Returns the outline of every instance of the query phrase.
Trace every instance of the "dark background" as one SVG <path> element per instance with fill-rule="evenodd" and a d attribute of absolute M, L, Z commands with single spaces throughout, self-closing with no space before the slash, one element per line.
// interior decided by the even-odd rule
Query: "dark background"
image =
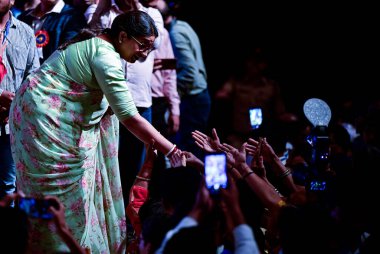
<path fill-rule="evenodd" d="M 355 100 L 359 104 L 366 103 L 379 96 L 374 91 L 380 82 L 376 72 L 379 66 L 377 53 L 379 30 L 379 15 L 375 13 L 376 7 L 363 4 L 336 4 L 316 2 L 317 3 L 287 4 L 237 0 L 229 1 L 186 0 L 181 2 L 181 8 L 178 17 L 188 22 L 194 29 L 198 33 L 201 43 L 208 76 L 209 89 L 212 97 L 215 92 L 220 87 L 243 56 L 257 46 L 263 47 L 268 54 L 269 60 L 269 75 L 279 82 L 287 106 L 291 111 L 302 112 L 303 103 L 309 98 L 315 97 L 325 100 L 332 108 L 348 98 Z"/>

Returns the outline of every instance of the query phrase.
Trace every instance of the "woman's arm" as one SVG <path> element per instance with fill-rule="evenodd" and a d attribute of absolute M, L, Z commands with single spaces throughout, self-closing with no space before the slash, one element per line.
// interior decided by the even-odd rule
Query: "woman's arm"
<path fill-rule="evenodd" d="M 154 145 L 157 150 L 168 156 L 167 153 L 173 148 L 174 144 L 172 143 L 163 136 L 145 119 L 139 114 L 135 114 L 135 115 L 125 120 L 121 121 L 121 123 L 139 139 L 146 144 L 150 144 L 155 139 L 155 143 Z"/>

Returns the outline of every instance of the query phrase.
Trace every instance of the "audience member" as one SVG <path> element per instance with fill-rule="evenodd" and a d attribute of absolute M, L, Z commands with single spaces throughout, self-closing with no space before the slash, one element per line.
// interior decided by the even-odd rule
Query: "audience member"
<path fill-rule="evenodd" d="M 40 3 L 35 8 L 27 10 L 19 15 L 19 19 L 23 21 L 33 28 L 36 39 L 40 61 L 42 63 L 61 45 L 71 39 L 80 32 L 81 29 L 86 27 L 87 23 L 82 13 L 66 3 L 62 0 L 40 0 Z"/>
<path fill-rule="evenodd" d="M 109 113 L 109 106 L 125 127 L 145 143 L 150 144 L 154 139 L 157 150 L 167 155 L 173 165 L 180 160 L 181 151 L 164 137 L 148 122 L 138 114 L 127 85 L 121 59 L 132 62 L 140 58 L 146 57 L 146 52 L 153 48 L 154 41 L 158 34 L 152 18 L 143 11 L 130 11 L 115 18 L 111 28 L 101 31 L 84 30 L 80 35 L 62 46 L 34 73 L 29 76 L 18 91 L 12 104 L 10 114 L 12 150 L 17 167 L 18 188 L 28 195 L 53 195 L 58 197 L 68 209 L 65 214 L 68 226 L 81 246 L 88 248 L 93 252 L 115 252 L 125 237 L 125 214 L 117 157 L 117 143 L 115 138 L 108 140 L 103 134 L 113 132 L 113 125 L 99 124 Z M 39 252 L 60 250 L 63 246 L 57 241 L 55 235 L 51 234 L 51 229 L 42 225 L 34 225 L 31 244 L 31 251 Z M 143 50 L 135 40 L 144 41 L 147 48 Z M 111 130 L 100 131 L 100 128 L 111 128 Z M 44 243 L 38 240 L 44 237 Z"/>
<path fill-rule="evenodd" d="M 266 136 L 266 133 L 270 133 L 269 129 L 279 120 L 291 120 L 293 116 L 287 113 L 286 108 L 281 93 L 279 84 L 275 81 L 267 76 L 265 72 L 268 66 L 268 61 L 267 57 L 264 53 L 262 48 L 255 48 L 252 52 L 248 52 L 241 68 L 236 68 L 239 70 L 236 74 L 232 75 L 216 93 L 215 98 L 218 103 L 228 104 L 232 109 L 228 119 L 227 124 L 231 124 L 230 129 L 224 130 L 229 134 L 226 134 L 226 138 L 229 143 L 235 147 L 239 147 L 250 137 Z M 249 112 L 249 108 L 261 107 L 263 120 L 259 128 L 256 131 L 250 123 Z M 222 117 L 224 123 L 226 118 L 225 111 Z M 252 135 L 254 133 L 257 135 Z"/>
<path fill-rule="evenodd" d="M 56 234 L 59 235 L 64 244 L 68 246 L 70 252 L 66 253 L 79 254 L 86 254 L 88 251 L 81 247 L 75 239 L 66 224 L 64 208 L 59 199 L 54 196 L 47 196 L 42 198 L 52 205 L 47 209 L 52 215 L 52 219 L 40 219 L 29 216 L 26 211 L 17 206 L 14 208 L 8 206 L 14 202 L 18 203 L 19 199 L 23 197 L 24 194 L 14 193 L 4 197 L 0 202 L 0 221 L 1 229 L 7 229 L 7 232 L 2 232 L 3 237 L 0 239 L 2 248 L 2 253 L 15 253 L 19 254 L 30 253 L 29 248 L 29 235 L 31 221 L 36 220 L 40 220 L 40 223 L 54 224 L 56 228 Z M 39 240 L 43 242 L 44 238 Z"/>
<path fill-rule="evenodd" d="M 14 97 L 16 92 L 25 78 L 39 67 L 38 55 L 33 32 L 29 26 L 15 18 L 10 11 L 13 3 L 12 0 L 0 1 L 0 26 L 1 30 L 0 37 L 0 68 L 1 72 L 0 81 L 0 199 L 6 195 L 14 192 L 16 188 L 16 179 L 15 164 L 12 157 L 9 130 L 8 118 L 10 105 Z"/>
<path fill-rule="evenodd" d="M 207 215 L 211 213 L 218 205 L 218 200 L 212 198 L 203 181 L 199 188 L 196 200 L 193 207 L 185 218 L 181 220 L 174 229 L 168 231 L 160 247 L 156 253 L 216 253 L 220 243 L 215 239 L 217 230 L 214 232 L 207 227 L 208 222 Z M 234 239 L 234 244 L 233 253 L 260 253 L 258 249 L 251 228 L 245 224 L 245 220 L 240 208 L 237 188 L 231 179 L 229 188 L 225 190 L 221 190 L 221 205 L 225 215 L 225 219 L 230 233 L 233 233 Z"/>
<path fill-rule="evenodd" d="M 207 75 L 202 53 L 201 44 L 198 35 L 188 23 L 182 20 L 178 20 L 175 15 L 175 6 L 171 10 L 165 0 L 156 0 L 150 1 L 149 5 L 159 9 L 164 19 L 165 27 L 168 29 L 175 56 L 177 60 L 177 89 L 181 99 L 180 110 L 180 127 L 175 139 L 176 142 L 181 149 L 191 152 L 199 158 L 203 158 L 203 151 L 196 146 L 192 138 L 191 133 L 196 130 L 203 132 L 207 129 L 211 106 L 211 102 L 208 90 Z"/>
<path fill-rule="evenodd" d="M 16 16 L 16 18 L 23 12 L 36 7 L 40 2 L 40 0 L 14 0 L 14 4 L 11 9 L 12 12 L 15 18 Z"/>
<path fill-rule="evenodd" d="M 180 101 L 177 89 L 175 65 L 170 67 L 175 69 L 166 69 L 167 67 L 162 63 L 167 59 L 174 59 L 174 55 L 168 31 L 164 28 L 161 38 L 160 46 L 154 51 L 154 67 L 152 79 L 152 123 L 165 137 L 170 138 L 178 132 L 180 121 L 180 108 L 179 110 Z M 166 168 L 166 162 L 164 157 L 159 155 L 159 157 L 156 162 L 159 168 Z"/>

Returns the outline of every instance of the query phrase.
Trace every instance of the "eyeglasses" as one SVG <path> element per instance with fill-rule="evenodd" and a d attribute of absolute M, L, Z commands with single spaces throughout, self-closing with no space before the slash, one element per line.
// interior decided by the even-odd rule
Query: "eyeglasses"
<path fill-rule="evenodd" d="M 138 44 L 139 48 L 140 51 L 143 52 L 147 52 L 148 54 L 155 49 L 154 46 L 149 45 L 145 45 L 135 38 L 136 37 L 131 36 L 132 39 Z"/>

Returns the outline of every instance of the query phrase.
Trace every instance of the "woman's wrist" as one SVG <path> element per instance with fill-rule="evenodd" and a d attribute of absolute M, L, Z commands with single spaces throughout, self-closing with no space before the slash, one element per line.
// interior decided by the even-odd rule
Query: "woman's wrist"
<path fill-rule="evenodd" d="M 175 143 L 170 150 L 165 154 L 165 157 L 169 157 L 168 158 L 172 156 L 170 155 L 173 155 L 176 151 L 177 150 L 179 149 L 177 147 Z"/>
<path fill-rule="evenodd" d="M 252 169 L 245 163 L 240 163 L 237 168 L 239 172 L 242 177 L 245 176 L 251 172 L 252 172 Z"/>

